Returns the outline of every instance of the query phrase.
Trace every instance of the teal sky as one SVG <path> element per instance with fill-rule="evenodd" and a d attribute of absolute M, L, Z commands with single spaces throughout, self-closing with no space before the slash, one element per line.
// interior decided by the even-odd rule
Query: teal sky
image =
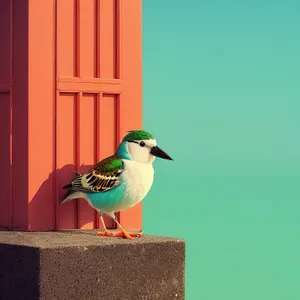
<path fill-rule="evenodd" d="M 144 203 L 144 233 L 181 237 L 186 240 L 187 252 L 186 300 L 300 300 L 299 272 L 300 268 L 300 58 L 300 1 L 209 1 L 143 0 L 143 73 L 144 129 L 153 133 L 159 142 L 159 146 L 174 158 L 173 162 L 156 159 L 155 166 L 156 171 L 154 184 Z"/>

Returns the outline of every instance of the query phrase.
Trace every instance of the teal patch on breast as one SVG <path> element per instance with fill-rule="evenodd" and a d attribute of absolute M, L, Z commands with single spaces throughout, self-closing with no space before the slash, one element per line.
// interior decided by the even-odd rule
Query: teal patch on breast
<path fill-rule="evenodd" d="M 90 198 L 91 203 L 97 210 L 105 212 L 112 212 L 119 211 L 119 208 L 118 208 L 124 199 L 125 198 L 125 194 L 126 184 L 120 184 L 120 185 L 110 190 L 103 192 L 96 193 L 92 193 L 88 194 L 89 200 Z"/>

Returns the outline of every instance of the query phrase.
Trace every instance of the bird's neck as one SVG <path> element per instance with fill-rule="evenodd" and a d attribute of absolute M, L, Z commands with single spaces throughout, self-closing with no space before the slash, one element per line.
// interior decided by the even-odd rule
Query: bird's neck
<path fill-rule="evenodd" d="M 125 140 L 124 142 L 122 142 L 119 146 L 117 150 L 116 155 L 123 159 L 126 159 L 131 160 L 131 158 L 128 152 L 127 144 Z"/>

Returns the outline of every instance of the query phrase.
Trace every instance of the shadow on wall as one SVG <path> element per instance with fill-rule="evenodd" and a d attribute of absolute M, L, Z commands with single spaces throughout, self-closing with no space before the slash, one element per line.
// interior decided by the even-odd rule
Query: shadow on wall
<path fill-rule="evenodd" d="M 69 183 L 76 175 L 75 171 L 76 167 L 71 164 L 62 167 L 54 172 L 50 173 L 49 177 L 43 182 L 29 204 L 29 210 L 31 214 L 29 228 L 31 230 L 72 229 L 87 229 L 100 228 L 98 213 L 83 199 L 75 199 L 61 205 L 59 204 L 62 198 L 63 199 L 67 192 L 63 187 Z M 105 222 L 108 228 L 114 228 L 114 223 L 111 218 L 104 216 Z M 83 173 L 92 168 L 92 165 L 81 165 L 78 170 L 79 173 Z"/>

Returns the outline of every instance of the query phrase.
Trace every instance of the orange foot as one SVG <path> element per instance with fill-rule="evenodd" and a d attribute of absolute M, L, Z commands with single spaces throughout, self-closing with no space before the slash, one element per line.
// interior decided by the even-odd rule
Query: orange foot
<path fill-rule="evenodd" d="M 99 231 L 101 232 L 97 232 L 97 235 L 101 236 L 105 236 L 112 237 L 113 235 L 113 234 L 107 231 Z"/>
<path fill-rule="evenodd" d="M 124 230 L 119 232 L 118 232 L 112 235 L 115 237 L 123 237 L 131 240 L 134 237 L 140 237 L 143 235 L 140 233 L 130 233 L 130 234 Z"/>

